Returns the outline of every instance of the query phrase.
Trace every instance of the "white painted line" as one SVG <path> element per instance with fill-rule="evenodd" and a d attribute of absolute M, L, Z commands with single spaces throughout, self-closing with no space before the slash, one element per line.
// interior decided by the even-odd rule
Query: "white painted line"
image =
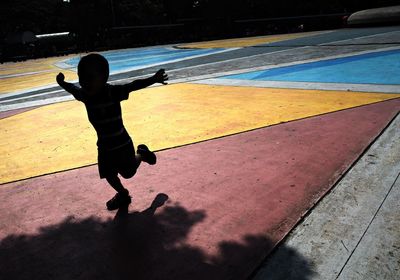
<path fill-rule="evenodd" d="M 20 92 L 16 92 L 0 94 L 0 103 L 1 101 L 1 100 L 7 97 L 19 96 L 20 95 L 25 93 L 29 93 L 33 91 L 22 91 Z M 47 92 L 45 93 L 49 93 L 47 94 L 60 92 L 64 91 L 60 88 L 61 89 Z M 27 95 L 25 98 L 37 96 L 39 96 L 39 94 L 35 95 Z M 57 86 L 59 85 L 54 85 L 54 87 Z M 41 92 L 40 94 L 42 94 Z M 16 97 L 18 98 L 20 97 Z"/>
<path fill-rule="evenodd" d="M 37 74 L 52 72 L 54 72 L 54 70 L 41 70 L 43 71 L 28 72 L 16 74 L 2 75 L 0 75 L 0 79 L 10 78 L 17 77 L 32 75 Z"/>
<path fill-rule="evenodd" d="M 184 61 L 187 60 L 191 60 L 191 59 L 203 57 L 227 52 L 232 51 L 239 49 L 240 48 L 232 48 L 230 49 L 222 50 L 211 53 L 205 54 L 201 54 L 187 57 L 178 59 L 171 60 L 164 62 L 162 62 L 151 64 L 135 67 L 127 68 L 123 70 L 113 72 L 112 75 L 116 74 L 125 73 L 131 71 L 149 68 L 156 66 L 164 65 L 166 64 Z"/>
<path fill-rule="evenodd" d="M 25 99 L 29 98 L 33 98 L 35 97 L 48 95 L 50 94 L 63 92 L 65 90 L 61 89 L 63 90 L 58 90 L 52 91 L 36 94 L 30 95 L 26 95 L 21 97 L 17 97 L 8 99 L 4 99 L 3 96 L 0 96 L 0 104 L 3 103 L 11 102 L 12 101 Z"/>
<path fill-rule="evenodd" d="M 339 83 L 326 83 L 304 82 L 271 81 L 244 80 L 238 79 L 221 79 L 216 78 L 214 79 L 210 79 L 198 81 L 195 81 L 192 83 L 213 85 L 234 86 L 254 87 L 271 88 L 285 88 L 298 89 L 321 90 L 337 90 L 341 91 L 364 92 L 391 93 L 400 93 L 400 85 L 391 85 L 369 84 L 361 84 Z"/>
<path fill-rule="evenodd" d="M 118 71 L 114 71 L 110 74 L 112 75 L 129 72 L 132 71 L 137 70 L 144 69 L 156 66 L 183 61 L 192 59 L 202 57 L 218 54 L 235 50 L 240 49 L 238 48 L 232 48 L 228 49 L 220 50 L 210 53 L 200 54 L 171 60 L 167 61 L 162 61 L 157 63 L 141 65 L 139 66 L 125 68 L 122 70 Z M 63 62 L 56 65 L 59 66 L 64 65 L 69 66 L 69 70 L 71 68 L 77 68 L 74 66 L 70 65 L 64 61 L 68 60 L 61 61 Z M 119 60 L 122 61 L 130 61 L 128 60 Z"/>
<path fill-rule="evenodd" d="M 58 97 L 52 98 L 39 100 L 35 101 L 31 101 L 9 105 L 1 105 L 0 108 L 0 112 L 8 111 L 18 109 L 31 107 L 45 105 L 56 103 L 73 100 L 74 98 L 75 97 L 69 95 L 67 96 Z"/>
<path fill-rule="evenodd" d="M 126 52 L 141 50 L 149 50 L 157 48 L 161 48 L 163 47 L 167 49 L 176 50 L 171 47 L 175 45 L 168 44 L 166 45 L 159 45 L 157 46 L 143 47 L 127 48 L 110 50 L 104 51 L 99 52 L 103 54 L 109 53 Z M 79 57 L 80 58 L 85 55 L 90 54 L 88 53 L 79 53 L 75 55 L 77 56 L 70 57 L 54 63 L 54 65 L 60 68 L 65 69 L 76 68 L 75 66 L 71 66 L 71 65 L 63 62 L 67 61 L 75 57 Z"/>
<path fill-rule="evenodd" d="M 169 72 L 178 71 L 185 69 L 191 69 L 200 67 L 208 65 L 212 65 L 219 64 L 232 61 L 244 60 L 253 57 L 270 55 L 271 54 L 275 54 L 280 52 L 284 52 L 291 51 L 294 49 L 299 50 L 305 48 L 310 48 L 310 46 L 304 46 L 306 47 L 295 48 L 291 48 L 274 52 L 260 54 L 237 58 L 221 61 L 209 63 L 201 64 L 193 66 L 184 67 L 179 69 L 169 70 Z M 6 94 L 10 94 L 9 96 L 15 94 L 19 94 L 39 90 L 50 88 L 55 86 L 58 84 L 53 84 L 45 86 L 33 88 L 16 92 L 10 93 L 1 94 L 2 96 L 6 96 Z M 391 47 L 387 48 L 383 48 L 378 50 L 372 50 L 352 53 L 347 56 L 377 51 L 381 51 L 400 48 L 398 47 Z M 378 33 L 373 35 L 364 36 L 360 37 L 357 37 L 357 39 L 373 36 L 379 35 Z M 204 78 L 210 77 L 214 77 L 223 76 L 218 74 L 211 76 L 204 76 Z M 122 51 L 134 50 L 138 48 L 128 48 L 130 49 L 122 49 Z M 117 82 L 121 81 L 125 81 L 130 78 L 117 80 Z M 102 53 L 115 52 L 115 50 L 111 50 Z M 339 41 L 330 42 L 331 44 L 335 43 L 343 41 L 343 40 Z M 69 82 L 77 83 L 77 79 Z M 170 47 L 173 45 L 165 45 L 165 47 Z M 299 64 L 304 63 L 304 61 L 296 63 Z M 274 67 L 278 67 L 283 64 L 279 64 Z M 330 58 L 335 58 L 335 56 L 331 56 Z M 187 80 L 181 79 L 182 82 Z M 245 73 L 243 72 L 237 72 L 240 73 Z M 145 76 L 140 76 L 141 78 Z M 65 59 L 65 61 L 69 59 Z M 389 33 L 391 32 L 386 32 Z M 347 39 L 350 40 L 352 39 Z"/>
<path fill-rule="evenodd" d="M 261 70 L 266 69 L 264 68 L 269 66 L 262 66 L 246 68 L 241 70 L 236 70 L 220 72 L 211 74 L 207 74 L 178 79 L 170 80 L 170 83 L 179 83 L 197 80 L 201 79 L 205 79 L 233 74 L 245 73 L 245 72 Z M 168 73 L 178 72 L 186 69 L 190 69 L 197 68 L 210 65 L 214 65 L 234 61 L 243 60 L 247 60 L 248 58 L 268 55 L 282 52 L 286 52 L 294 49 L 284 49 L 286 50 L 281 50 L 262 54 L 252 55 L 244 57 L 229 59 L 221 61 L 201 64 L 196 65 L 183 67 L 177 69 L 167 70 Z M 141 76 L 136 76 L 131 78 L 127 78 L 115 80 L 114 79 L 113 83 L 117 83 L 133 79 L 144 78 L 142 77 L 147 77 L 150 75 L 143 75 Z M 271 66 L 272 68 L 279 67 L 281 64 Z M 301 47 L 297 49 L 309 48 L 307 47 Z"/>
<path fill-rule="evenodd" d="M 400 49 L 400 47 L 396 46 L 394 47 L 390 47 L 349 53 L 340 55 L 328 56 L 328 57 L 312 59 L 280 64 L 270 65 L 265 66 L 253 67 L 237 70 L 226 71 L 210 74 L 200 75 L 192 77 L 171 80 L 169 84 L 199 81 L 213 78 L 229 75 L 245 73 L 254 71 L 271 69 L 275 68 L 295 65 L 320 61 L 351 56 L 384 51 L 391 50 Z M 178 69 L 168 70 L 168 73 L 181 71 L 183 69 L 190 69 L 204 66 L 209 65 L 214 65 L 220 63 L 224 63 L 230 61 L 234 61 L 247 59 L 250 57 L 264 56 L 271 55 L 282 52 L 286 52 L 311 47 L 303 47 L 299 48 L 292 48 L 273 52 L 254 55 L 246 57 L 243 57 L 226 60 L 213 63 L 208 63 L 180 68 Z M 0 98 L 12 96 L 19 95 L 23 93 L 31 92 L 37 90 L 45 89 L 57 86 L 57 84 L 53 84 L 53 85 L 41 87 L 10 93 L 0 94 Z M 120 83 L 131 80 L 141 78 L 147 77 L 150 75 L 142 75 L 138 76 L 115 80 L 110 83 Z M 24 105 L 21 103 L 19 104 L 7 105 L 8 107 L 13 109 L 29 107 Z M 6 111 L 12 109 L 5 109 L 1 106 L 0 111 Z M 53 101 L 45 104 L 54 103 L 58 101 Z M 69 81 L 74 83 L 78 81 Z M 61 90 L 53 92 L 61 92 Z M 364 37 L 370 37 L 370 35 Z M 52 98 L 47 100 L 52 100 Z M 16 106 L 15 108 L 11 106 Z M 58 100 L 57 98 L 54 100 Z"/>
<path fill-rule="evenodd" d="M 392 33 L 396 33 L 400 32 L 400 31 L 390 31 L 388 32 L 375 34 L 366 36 L 362 36 L 354 38 L 342 40 L 337 41 L 328 43 L 319 44 L 319 45 L 324 46 L 328 46 L 332 44 L 342 43 L 344 42 L 348 42 L 350 41 L 362 39 L 374 37 L 378 37 L 383 35 L 387 35 Z"/>
<path fill-rule="evenodd" d="M 202 67 L 208 65 L 212 65 L 224 63 L 232 61 L 245 60 L 249 58 L 264 56 L 265 56 L 282 52 L 286 52 L 294 49 L 299 50 L 306 48 L 310 48 L 312 46 L 305 46 L 303 47 L 293 48 L 282 50 L 272 52 L 253 55 L 248 56 L 244 57 L 229 59 L 222 61 L 215 62 L 202 64 L 182 68 L 180 69 Z M 372 52 L 389 50 L 394 49 L 398 49 L 399 47 L 394 46 L 396 47 L 381 48 L 383 49 L 375 50 L 363 51 L 351 53 L 348 55 L 344 54 L 343 57 L 348 56 L 350 56 Z M 390 32 L 384 33 L 365 36 L 359 37 L 357 37 L 357 39 L 380 35 L 394 32 L 398 32 L 396 31 L 392 31 Z M 350 40 L 353 40 L 351 39 L 345 39 L 347 40 L 343 40 L 331 42 L 328 44 L 333 44 L 339 42 Z M 330 56 L 328 59 L 338 58 L 342 56 L 340 55 L 336 56 Z M 293 65 L 297 64 L 301 64 L 307 60 L 297 63 L 293 64 Z M 276 65 L 276 67 L 280 67 L 285 64 L 278 64 L 280 65 Z M 326 33 L 329 33 L 334 31 L 330 31 Z M 320 60 L 324 60 L 326 58 L 324 58 Z M 319 59 L 314 60 L 317 61 L 321 59 Z M 313 60 L 309 60 L 310 63 Z"/>
<path fill-rule="evenodd" d="M 171 80 L 170 83 L 177 83 L 189 81 L 194 80 L 203 79 L 220 76 L 232 74 L 243 73 L 247 71 L 252 71 L 261 70 L 265 68 L 264 66 L 257 67 L 247 68 L 243 71 L 238 72 L 234 71 L 230 71 L 218 73 L 210 75 L 210 74 L 206 75 L 202 75 L 181 79 Z M 168 70 L 167 72 L 171 73 L 180 71 L 184 69 L 190 69 L 210 65 L 214 65 L 216 64 L 239 60 L 245 60 L 251 57 L 255 57 L 265 55 L 267 54 L 258 54 L 254 55 L 221 61 L 202 64 L 191 66 L 184 67 L 177 69 Z M 0 94 L 0 99 L 3 97 L 7 97 L 21 94 L 26 93 L 33 91 L 45 89 L 53 87 L 58 86 L 56 83 L 51 85 L 42 87 L 32 88 L 28 90 L 25 90 L 9 93 Z M 134 79 L 138 79 L 148 77 L 151 75 L 142 75 L 126 78 L 114 80 L 110 83 L 119 83 L 127 81 Z M 274 54 L 291 50 L 293 49 L 288 49 L 267 53 L 270 54 Z M 76 83 L 79 80 L 71 80 L 67 82 Z M 307 47 L 296 48 L 298 49 L 307 48 Z M 276 67 L 280 67 L 277 64 Z M 57 91 L 61 92 L 62 90 Z"/>
<path fill-rule="evenodd" d="M 263 56 L 280 53 L 283 52 L 287 52 L 287 51 L 295 49 L 298 50 L 306 48 L 309 48 L 309 46 L 303 46 L 305 47 L 300 47 L 282 50 L 275 51 L 266 53 L 251 55 L 243 57 L 228 59 L 221 61 L 206 63 L 192 66 L 184 67 L 183 67 L 178 70 L 186 69 L 186 68 L 190 69 L 197 68 L 210 65 L 222 64 L 227 62 L 243 60 L 247 60 L 250 58 L 258 57 Z"/>
<path fill-rule="evenodd" d="M 254 40 L 275 37 L 285 35 L 291 35 L 289 34 L 272 34 L 268 35 L 264 35 L 248 37 L 231 38 L 223 39 L 219 39 L 207 41 L 200 42 L 196 42 L 182 43 L 175 46 L 180 47 L 185 49 L 205 49 L 202 47 L 193 47 L 191 48 L 190 45 L 207 44 L 213 44 L 213 43 L 222 41 L 227 42 L 238 40 L 244 40 L 248 39 L 249 41 Z M 311 31 L 299 33 L 290 33 L 293 34 L 308 34 L 303 36 L 284 39 L 280 39 L 276 41 L 267 42 L 263 42 L 255 45 L 245 46 L 247 47 L 251 47 L 271 44 L 283 42 L 299 39 L 305 38 L 309 38 L 315 36 L 331 33 L 336 31 L 338 30 L 324 30 L 322 31 Z M 183 46 L 188 45 L 188 48 Z"/>
<path fill-rule="evenodd" d="M 55 80 L 56 79 L 54 76 L 54 84 L 52 84 L 44 86 L 37 87 L 33 87 L 29 89 L 23 90 L 7 93 L 0 93 L 0 98 L 5 97 L 13 96 L 36 91 L 49 89 L 52 88 L 57 87 L 58 85 Z M 78 81 L 74 80 L 69 80 L 68 82 L 76 83 Z"/>
<path fill-rule="evenodd" d="M 297 65 L 328 60 L 334 59 L 354 56 L 363 54 L 379 52 L 391 50 L 400 49 L 400 45 L 395 47 L 390 47 L 364 51 L 354 52 L 345 54 L 330 56 L 325 57 L 298 61 L 287 63 L 278 64 L 263 66 L 254 67 L 246 68 L 238 70 L 222 72 L 217 73 L 210 75 L 203 75 L 205 76 L 214 77 L 218 77 L 235 74 L 239 74 L 256 71 L 262 70 L 266 70 L 270 69 Z M 301 47 L 304 48 L 310 48 L 308 47 Z M 263 54 L 266 55 L 268 54 Z"/>
<path fill-rule="evenodd" d="M 71 65 L 65 62 L 66 61 L 70 59 L 65 59 L 66 60 L 59 61 L 53 64 L 55 66 L 59 68 L 60 68 L 60 72 L 62 70 L 70 70 L 74 71 L 76 68 L 76 66 Z M 80 54 L 79 57 L 81 57 Z M 69 58 L 71 59 L 73 58 Z"/>
<path fill-rule="evenodd" d="M 192 59 L 198 57 L 202 57 L 214 54 L 222 53 L 239 49 L 240 48 L 233 48 L 219 51 L 207 54 L 198 55 L 170 61 L 146 65 L 138 67 L 129 68 L 122 71 L 113 72 L 112 75 L 129 72 L 135 70 L 144 69 L 156 66 L 158 66 L 180 61 Z M 57 82 L 53 82 L 55 83 L 49 85 L 31 88 L 26 90 L 16 91 L 16 92 L 0 94 L 0 96 L 10 96 L 17 95 L 30 92 L 35 91 L 51 88 L 57 86 Z M 60 68 L 65 69 L 71 70 L 77 67 L 67 64 L 63 62 L 69 59 L 55 63 L 54 65 Z M 115 81 L 125 81 L 134 78 L 148 77 L 150 75 L 143 75 L 141 76 L 137 76 L 130 78 L 121 79 Z M 191 68 L 191 66 L 184 68 L 169 70 L 169 72 L 175 71 L 179 71 L 186 68 Z M 79 80 L 71 80 L 67 82 L 77 83 Z M 112 52 L 111 50 L 106 52 Z"/>
<path fill-rule="evenodd" d="M 192 77 L 172 80 L 171 80 L 169 84 L 190 82 L 195 83 L 208 83 L 205 80 L 223 76 L 245 73 L 255 71 L 271 69 L 275 68 L 295 65 L 319 61 L 352 56 L 357 55 L 396 49 L 400 49 L 400 47 L 390 47 L 374 50 L 364 51 L 332 56 L 321 58 L 299 61 L 274 65 L 266 66 L 253 67 L 244 69 L 228 71 L 210 74 L 201 75 Z M 51 98 L 43 100 L 32 101 L 25 103 L 19 103 L 11 105 L 5 105 L 0 107 L 0 112 L 10 110 L 29 107 L 34 106 L 54 103 L 59 102 L 59 97 L 55 98 Z M 111 83 L 120 83 L 125 81 L 132 80 L 132 78 L 125 78 L 123 79 L 116 80 Z M 178 69 L 175 69 L 167 72 L 179 71 L 183 69 L 182 68 Z M 148 75 L 144 76 L 140 76 L 134 77 L 135 79 L 143 77 L 148 77 Z M 21 93 L 13 93 L 11 94 L 6 94 L 9 96 L 15 95 Z M 386 88 L 386 90 L 391 92 L 392 88 Z M 60 92 L 63 90 L 55 91 L 56 92 Z M 2 96 L 6 96 L 3 93 Z M 156 86 L 161 86 L 159 85 L 153 85 Z M 68 100 L 72 100 L 72 98 Z"/>
<path fill-rule="evenodd" d="M 364 54 L 369 53 L 385 51 L 389 50 L 400 49 L 399 45 L 398 46 L 390 47 L 364 51 L 354 52 L 346 54 L 330 56 L 326 57 L 299 61 L 288 63 L 277 64 L 260 66 L 256 67 L 245 68 L 238 70 L 234 70 L 196 76 L 196 77 L 183 78 L 175 81 L 186 82 L 194 80 L 205 79 L 219 77 L 228 75 L 239 74 L 255 71 L 264 70 L 282 67 L 302 64 L 320 61 L 351 56 Z M 266 53 L 237 58 L 221 61 L 185 67 L 179 69 L 173 70 L 167 72 L 179 71 L 183 69 L 191 69 L 201 67 L 208 65 L 212 65 L 224 63 L 231 61 L 246 60 L 249 58 L 254 57 L 265 56 L 283 52 L 291 51 L 295 49 L 298 50 L 308 48 L 311 46 L 304 46 L 306 47 L 301 47 L 282 50 Z"/>
<path fill-rule="evenodd" d="M 322 61 L 340 58 L 348 57 L 370 53 L 380 52 L 385 51 L 391 50 L 400 49 L 400 45 L 395 47 L 390 47 L 364 51 L 350 53 L 319 58 L 305 60 L 279 64 L 263 66 L 254 67 L 237 70 L 222 72 L 194 77 L 186 79 L 180 79 L 179 82 L 187 82 L 196 80 L 200 80 L 202 78 L 207 79 L 225 76 L 230 75 L 246 73 L 255 71 L 266 70 L 276 68 L 291 66 L 304 64 L 309 63 Z"/>

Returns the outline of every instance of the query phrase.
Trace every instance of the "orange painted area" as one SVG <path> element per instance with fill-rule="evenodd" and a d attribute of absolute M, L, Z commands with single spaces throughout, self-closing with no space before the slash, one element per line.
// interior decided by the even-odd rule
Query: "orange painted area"
<path fill-rule="evenodd" d="M 284 34 L 276 35 L 272 35 L 252 37 L 238 38 L 231 39 L 217 40 L 202 42 L 198 42 L 186 44 L 179 45 L 178 47 L 185 48 L 227 48 L 246 47 L 276 42 L 293 39 L 320 34 L 325 32 L 305 32 L 301 33 Z"/>
<path fill-rule="evenodd" d="M 399 97 L 400 95 L 390 94 L 352 93 L 336 91 L 327 91 L 218 86 L 194 84 L 175 84 L 173 85 L 149 88 L 132 93 L 129 100 L 123 103 L 124 121 L 136 144 L 145 143 L 153 150 L 158 150 L 196 142 L 257 128 L 344 109 Z M 72 101 L 45 106 L 0 120 L 0 151 L 2 158 L 0 165 L 0 183 L 7 182 L 96 163 L 97 157 L 95 132 L 87 118 L 84 106 L 81 102 Z"/>

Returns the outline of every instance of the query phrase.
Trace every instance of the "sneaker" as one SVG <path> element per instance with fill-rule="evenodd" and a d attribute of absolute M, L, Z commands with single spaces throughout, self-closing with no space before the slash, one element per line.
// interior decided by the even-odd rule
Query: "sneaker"
<path fill-rule="evenodd" d="M 111 211 L 114 210 L 121 208 L 119 207 L 128 206 L 131 202 L 131 196 L 129 196 L 129 193 L 123 194 L 117 193 L 115 196 L 106 203 L 107 209 Z"/>
<path fill-rule="evenodd" d="M 157 164 L 156 163 L 157 159 L 155 153 L 151 152 L 146 145 L 142 144 L 139 144 L 137 148 L 137 153 L 141 155 L 142 156 L 142 160 L 147 163 L 151 165 Z"/>

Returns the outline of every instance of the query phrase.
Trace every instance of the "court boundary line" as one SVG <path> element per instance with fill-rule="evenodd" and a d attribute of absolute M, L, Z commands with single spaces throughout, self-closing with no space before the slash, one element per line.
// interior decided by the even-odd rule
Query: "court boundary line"
<path fill-rule="evenodd" d="M 246 59 L 250 57 L 254 57 L 271 54 L 280 52 L 289 51 L 297 48 L 297 49 L 313 47 L 313 46 L 296 47 L 290 48 L 292 46 L 288 46 L 289 49 L 281 50 L 264 54 L 259 54 L 236 58 L 224 60 L 225 61 L 220 61 L 191 66 L 185 67 L 180 68 L 179 70 L 183 69 L 187 69 L 199 67 L 212 64 L 217 64 L 232 61 L 243 59 Z M 0 98 L 5 95 L 11 96 L 15 94 L 19 94 L 28 93 L 34 91 L 42 90 L 52 88 L 58 86 L 55 84 L 51 84 L 53 85 L 48 85 L 20 91 L 9 93 L 0 94 Z M 350 39 L 329 42 L 334 43 L 343 41 L 348 40 L 359 39 L 368 37 L 372 37 L 381 35 L 398 31 L 390 31 L 386 32 L 377 34 L 362 36 Z M 140 47 L 138 48 L 132 48 L 120 49 L 122 51 L 127 50 L 143 49 L 150 48 L 154 48 L 152 47 Z M 174 45 L 168 44 L 170 45 L 160 45 L 168 49 L 174 49 Z M 103 53 L 111 52 L 120 51 L 120 50 L 108 50 Z M 135 76 L 135 78 L 140 78 L 148 75 L 142 75 L 140 76 Z M 336 30 L 329 30 L 325 33 L 331 33 Z M 172 69 L 174 70 L 169 70 L 169 72 L 176 71 L 179 69 Z M 122 81 L 126 79 L 120 79 L 115 81 Z M 124 73 L 130 73 L 129 72 L 122 72 Z M 70 81 L 72 82 L 78 82 L 77 81 Z M 158 46 L 154 46 L 155 49 Z M 314 45 L 317 46 L 319 45 Z M 237 48 L 240 49 L 242 48 Z M 169 63 L 164 63 L 167 64 Z M 147 68 L 142 68 L 145 69 Z"/>
<path fill-rule="evenodd" d="M 400 49 L 400 45 L 399 46 L 391 47 L 368 50 L 324 57 L 286 63 L 253 67 L 210 74 L 207 74 L 191 77 L 177 79 L 169 81 L 174 84 L 179 83 L 196 82 L 196 81 L 230 75 L 239 74 L 256 71 L 297 65 L 340 58 L 348 57 L 370 53 L 380 52 Z M 51 98 L 7 105 L 2 105 L 0 108 L 0 112 L 16 109 L 29 107 L 33 106 L 44 105 L 60 102 L 74 100 L 73 96 L 67 96 Z M 2 97 L 7 97 L 24 94 L 19 91 L 18 93 L 0 94 L 0 103 L 9 102 L 15 99 L 2 100 Z M 192 68 L 199 67 L 209 64 L 216 64 L 214 63 L 208 63 L 204 64 L 179 68 L 168 71 L 169 72 L 174 72 Z M 285 49 L 287 50 L 282 50 L 265 54 L 258 54 L 253 56 L 263 56 L 292 50 L 294 49 Z M 132 78 L 124 78 L 111 81 L 112 84 L 128 80 L 132 80 Z M 223 63 L 227 61 L 231 61 L 241 59 L 245 59 L 252 56 L 248 56 L 219 62 L 217 63 Z M 142 75 L 140 76 L 134 76 L 135 79 L 150 76 L 148 75 Z M 61 89 L 58 91 L 54 91 L 50 93 L 53 93 L 65 91 Z M 301 47 L 305 49 L 310 47 Z M 156 87 L 161 85 L 152 85 Z M 30 90 L 24 93 L 32 92 Z M 35 97 L 34 93 L 31 97 Z M 43 93 L 42 95 L 47 95 Z"/>
<path fill-rule="evenodd" d="M 349 57 L 359 55 L 371 53 L 387 51 L 400 49 L 400 45 L 395 47 L 380 48 L 378 49 L 370 50 L 354 52 L 344 54 L 329 56 L 321 58 L 306 59 L 306 60 L 277 64 L 260 66 L 228 71 L 221 72 L 210 74 L 200 75 L 195 77 L 178 79 L 174 80 L 175 83 L 176 81 L 183 82 L 187 82 L 190 80 L 199 80 L 212 78 L 230 75 L 241 74 L 249 72 L 285 67 L 310 63 L 341 58 Z M 307 46 L 302 48 L 308 48 Z M 288 51 L 287 49 L 283 51 Z M 273 52 L 268 54 L 275 53 Z"/>
<path fill-rule="evenodd" d="M 358 37 L 354 38 L 341 40 L 332 42 L 333 43 L 344 42 L 353 40 L 357 40 L 367 38 L 380 36 L 385 35 L 387 35 L 391 33 L 395 33 L 400 32 L 399 30 L 392 30 L 394 31 L 390 31 L 382 33 L 375 34 L 363 36 Z M 323 46 L 330 46 L 328 45 L 332 43 L 324 43 L 319 45 Z"/>
<path fill-rule="evenodd" d="M 265 81 L 238 79 L 215 78 L 192 82 L 195 84 L 215 85 L 222 86 L 250 87 L 265 88 L 299 89 L 302 90 L 313 90 L 334 91 L 353 92 L 378 93 L 387 94 L 400 94 L 400 85 L 374 84 L 366 84 L 344 83 L 336 83 L 310 82 L 284 81 Z"/>
<path fill-rule="evenodd" d="M 160 62 L 141 66 L 129 67 L 124 70 L 117 71 L 113 71 L 111 75 L 115 75 L 143 69 L 149 68 L 170 63 L 174 63 L 191 59 L 198 58 L 215 54 L 219 54 L 222 53 L 236 50 L 241 48 L 224 48 L 226 49 L 217 50 L 217 51 L 204 54 L 200 54 L 181 58 L 173 59 L 169 61 Z M 59 63 L 55 63 L 54 65 L 62 69 L 67 69 L 69 70 L 74 69 L 77 67 L 64 62 L 68 60 L 65 60 Z M 69 67 L 65 68 L 60 67 L 62 65 L 69 65 L 67 66 Z M 101 54 L 104 52 L 98 52 Z M 209 49 L 207 50 L 211 50 L 213 49 Z M 122 61 L 124 60 L 119 60 Z"/>
<path fill-rule="evenodd" d="M 272 34 L 263 35 L 246 37 L 232 38 L 219 39 L 202 41 L 197 42 L 183 43 L 177 44 L 173 46 L 173 48 L 180 49 L 208 49 L 203 47 L 190 47 L 190 45 L 212 44 L 218 42 L 225 41 L 232 41 L 239 40 L 248 41 L 260 39 L 265 39 L 273 37 L 282 36 L 295 35 L 294 38 L 290 38 L 282 39 L 270 42 L 264 42 L 259 44 L 239 47 L 240 48 L 245 48 L 266 45 L 271 44 L 305 38 L 322 35 L 334 32 L 339 29 L 330 29 L 328 30 L 321 30 L 297 32 L 292 33 Z M 296 34 L 305 34 L 302 36 L 297 37 Z"/>
<path fill-rule="evenodd" d="M 12 74 L 0 75 L 0 80 L 2 79 L 18 77 L 22 77 L 26 76 L 39 74 L 46 73 L 54 72 L 54 69 L 49 69 L 47 70 L 35 71 L 22 73 L 18 74 Z"/>
<path fill-rule="evenodd" d="M 44 92 L 36 94 L 26 95 L 22 96 L 18 96 L 14 98 L 12 98 L 6 99 L 9 97 L 13 97 L 11 96 L 7 96 L 3 98 L 0 97 L 0 105 L 3 102 L 5 102 L 17 100 L 30 98 L 35 97 L 42 96 L 54 93 L 58 93 L 64 91 L 63 89 L 61 90 L 57 90 Z M 18 95 L 22 95 L 24 94 L 20 94 Z"/>
<path fill-rule="evenodd" d="M 145 67 L 139 67 L 135 69 L 131 69 L 122 71 L 113 72 L 110 76 L 111 77 L 114 75 L 125 73 L 128 73 L 132 71 L 141 70 L 161 65 L 165 65 L 170 63 L 174 63 L 186 60 L 222 53 L 237 50 L 241 48 L 230 48 L 211 53 L 193 56 L 175 60 L 153 64 L 146 65 Z M 8 93 L 4 93 L 0 94 L 0 100 L 2 96 L 6 97 L 28 93 L 36 91 L 50 89 L 58 86 L 55 82 L 54 84 L 47 85 L 19 91 Z M 75 72 L 74 70 L 70 70 L 77 67 L 64 63 L 67 59 L 60 61 L 50 65 L 56 66 L 60 72 L 63 70 L 67 70 Z M 22 77 L 33 74 L 41 74 L 32 72 L 27 74 L 17 74 L 12 77 L 18 77 L 18 75 Z M 78 82 L 77 78 L 76 80 L 70 80 L 73 84 Z M 116 51 L 117 50 L 108 50 L 110 51 L 100 52 L 101 53 Z M 177 51 L 169 46 L 165 48 Z M 134 77 L 145 77 L 149 75 L 142 75 Z M 49 71 L 50 72 L 57 71 L 57 69 Z M 69 65 L 67 66 L 59 67 L 62 65 Z M 137 48 L 132 48 L 130 49 L 134 50 Z M 129 49 L 121 49 L 124 50 L 131 50 Z M 11 77 L 4 77 L 7 78 L 13 78 Z"/>
<path fill-rule="evenodd" d="M 254 57 L 263 55 L 272 54 L 288 51 L 293 49 L 284 49 L 286 50 L 281 50 L 272 52 L 265 54 L 259 54 L 243 57 L 214 62 L 206 63 L 198 65 L 188 66 L 177 69 L 168 70 L 168 73 L 180 71 L 184 69 L 189 69 L 206 66 L 209 65 L 213 65 L 242 59 L 246 59 L 250 57 Z M 54 85 L 35 88 L 34 90 L 25 90 L 16 92 L 0 94 L 0 104 L 2 101 L 3 97 L 7 97 L 29 93 L 33 91 L 55 88 L 53 87 L 57 87 L 57 84 L 52 84 Z M 118 79 L 110 81 L 111 84 L 121 82 L 128 80 L 130 80 L 133 78 L 121 78 L 123 79 Z M 141 75 L 133 77 L 135 79 L 148 77 L 150 75 Z M 53 93 L 65 91 L 61 89 L 53 91 L 49 92 L 46 93 Z M 170 80 L 170 82 L 180 83 L 178 82 L 182 79 L 177 79 L 173 80 Z M 79 81 L 77 80 L 73 80 L 69 82 L 75 83 Z M 191 78 L 194 78 L 201 77 L 201 74 L 200 76 L 195 76 Z M 301 47 L 304 48 L 308 48 L 306 47 Z M 250 69 L 252 68 L 247 68 Z M 128 73 L 130 72 L 125 72 Z"/>
<path fill-rule="evenodd" d="M 280 64 L 260 66 L 228 71 L 202 75 L 191 77 L 172 80 L 170 82 L 171 84 L 186 83 L 200 83 L 200 81 L 223 76 L 246 73 L 249 72 L 284 67 L 297 65 L 340 58 L 348 57 L 370 53 L 380 52 L 384 51 L 400 49 L 400 45 L 395 47 L 381 48 L 379 49 L 363 51 L 331 56 L 323 57 L 325 58 L 317 58 Z M 49 98 L 45 99 L 7 105 L 1 105 L 3 103 L 12 101 L 13 99 L 4 100 L 0 97 L 0 112 L 17 109 L 30 107 L 35 106 L 48 105 L 50 104 L 74 100 L 74 97 L 71 95 L 65 95 L 67 96 Z M 133 80 L 130 78 L 121 79 L 112 81 L 112 84 L 128 80 Z M 170 70 L 169 72 L 179 71 L 185 68 Z M 61 89 L 57 91 L 51 93 L 59 92 L 63 92 L 65 90 Z M 147 77 L 148 75 L 134 77 L 136 78 Z M 154 85 L 150 87 L 157 87 L 162 85 Z M 282 50 L 277 52 L 289 51 L 287 50 Z"/>

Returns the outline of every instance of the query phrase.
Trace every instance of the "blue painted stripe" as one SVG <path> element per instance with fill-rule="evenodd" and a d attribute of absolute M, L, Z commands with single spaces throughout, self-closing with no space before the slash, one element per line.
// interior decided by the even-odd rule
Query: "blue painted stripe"
<path fill-rule="evenodd" d="M 327 60 L 277 68 L 227 76 L 222 78 L 235 79 L 258 80 L 271 81 L 286 81 L 309 82 L 318 82 L 369 84 L 400 84 L 400 49 L 387 51 L 370 53 L 328 60 Z"/>
<path fill-rule="evenodd" d="M 109 61 L 111 74 L 114 72 L 128 70 L 137 67 L 144 67 L 148 65 L 160 63 L 167 63 L 174 60 L 189 58 L 193 56 L 212 54 L 223 49 L 174 49 L 162 47 L 158 47 L 154 48 L 110 51 L 101 54 Z M 72 66 L 77 67 L 80 57 L 74 57 L 64 62 Z"/>

